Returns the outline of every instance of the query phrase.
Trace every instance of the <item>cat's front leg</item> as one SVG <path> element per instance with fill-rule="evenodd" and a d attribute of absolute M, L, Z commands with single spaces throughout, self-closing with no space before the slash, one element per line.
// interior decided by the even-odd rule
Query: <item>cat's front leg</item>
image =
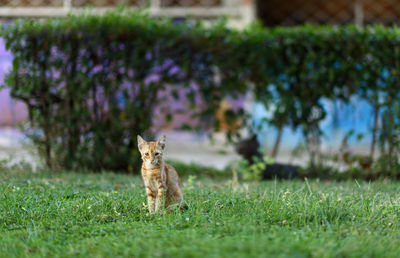
<path fill-rule="evenodd" d="M 156 194 L 148 187 L 146 187 L 147 200 L 148 204 L 148 209 L 151 215 L 153 215 L 155 212 L 155 208 Z"/>
<path fill-rule="evenodd" d="M 165 204 L 166 194 L 166 185 L 164 184 L 159 184 L 158 189 L 157 197 L 156 199 L 155 212 L 157 213 L 164 208 Z"/>

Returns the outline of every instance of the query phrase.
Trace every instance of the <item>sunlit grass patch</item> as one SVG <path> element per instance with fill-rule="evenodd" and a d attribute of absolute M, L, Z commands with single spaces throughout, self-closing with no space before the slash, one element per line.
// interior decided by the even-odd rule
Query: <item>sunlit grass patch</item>
<path fill-rule="evenodd" d="M 379 181 L 372 183 L 351 181 L 347 182 L 299 181 L 273 181 L 258 183 L 234 183 L 230 180 L 215 180 L 192 177 L 183 181 L 183 192 L 189 208 L 184 211 L 174 211 L 162 216 L 150 216 L 145 209 L 146 198 L 140 177 L 107 173 L 97 174 L 83 173 L 20 172 L 0 171 L 0 256 L 14 257 L 19 256 L 117 256 L 224 257 L 307 256 L 397 256 L 400 250 L 398 243 L 400 236 L 399 224 L 400 204 L 399 182 Z"/>

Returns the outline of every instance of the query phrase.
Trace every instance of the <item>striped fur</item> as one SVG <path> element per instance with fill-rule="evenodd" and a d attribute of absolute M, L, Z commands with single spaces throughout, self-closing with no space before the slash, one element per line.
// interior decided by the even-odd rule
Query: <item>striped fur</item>
<path fill-rule="evenodd" d="M 158 141 L 152 142 L 147 142 L 140 136 L 138 136 L 138 146 L 143 162 L 141 171 L 146 190 L 149 212 L 152 214 L 159 212 L 162 208 L 167 207 L 172 204 L 176 203 L 183 207 L 184 201 L 181 189 L 181 181 L 175 169 L 171 166 L 165 163 L 163 159 L 163 155 L 165 148 L 165 136 L 161 137 Z"/>

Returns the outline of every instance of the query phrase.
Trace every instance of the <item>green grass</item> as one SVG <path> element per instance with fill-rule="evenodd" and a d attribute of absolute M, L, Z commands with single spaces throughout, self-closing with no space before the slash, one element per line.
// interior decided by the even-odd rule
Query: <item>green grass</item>
<path fill-rule="evenodd" d="M 227 180 L 184 180 L 184 194 L 189 207 L 187 211 L 171 213 L 163 216 L 149 216 L 144 207 L 145 197 L 141 179 L 137 177 L 109 173 L 99 174 L 55 173 L 32 173 L 18 170 L 0 171 L 0 257 L 19 257 L 23 256 L 42 257 L 143 257 L 152 256 L 175 257 L 327 257 L 337 256 L 342 257 L 396 257 L 400 252 L 400 203 L 399 182 L 379 181 L 372 183 L 343 182 L 339 183 L 312 181 L 308 183 L 301 181 L 275 181 L 231 186 Z"/>

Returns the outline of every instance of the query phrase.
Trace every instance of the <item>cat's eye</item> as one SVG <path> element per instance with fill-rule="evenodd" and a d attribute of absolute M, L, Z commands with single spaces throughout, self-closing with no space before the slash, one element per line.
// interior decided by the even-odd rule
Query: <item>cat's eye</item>
<path fill-rule="evenodd" d="M 145 153 L 146 156 L 149 156 L 149 153 Z"/>
<path fill-rule="evenodd" d="M 157 156 L 161 153 L 156 152 L 155 155 L 156 156 Z"/>

